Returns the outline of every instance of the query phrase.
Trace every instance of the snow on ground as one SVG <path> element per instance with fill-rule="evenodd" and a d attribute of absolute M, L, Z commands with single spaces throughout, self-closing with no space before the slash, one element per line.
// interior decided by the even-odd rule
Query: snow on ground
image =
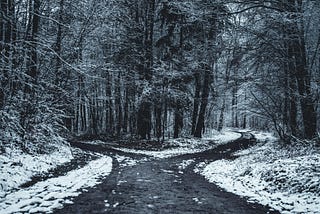
<path fill-rule="evenodd" d="M 91 162 L 82 168 L 68 172 L 66 175 L 49 179 L 45 181 L 39 182 L 30 187 L 13 192 L 0 199 L 0 206 L 1 214 L 21 212 L 36 213 L 46 213 L 51 212 L 55 209 L 62 207 L 64 203 L 72 203 L 71 199 L 81 194 L 81 191 L 85 191 L 85 188 L 90 188 L 100 183 L 100 179 L 110 174 L 112 167 L 112 158 L 105 156 Z"/>
<path fill-rule="evenodd" d="M 259 141 L 262 142 L 266 142 L 270 141 L 273 142 L 277 141 L 277 139 L 273 134 L 273 133 L 266 132 L 262 132 L 254 131 L 250 133 L 254 134 L 255 138 Z"/>
<path fill-rule="evenodd" d="M 220 132 L 217 131 L 213 129 L 213 130 L 209 131 L 211 132 L 206 133 L 204 137 L 203 138 L 204 140 L 208 140 L 210 141 L 212 140 L 217 142 L 218 143 L 225 144 L 223 143 L 229 142 L 241 137 L 241 134 L 233 131 L 234 130 L 229 129 L 225 129 Z"/>
<path fill-rule="evenodd" d="M 115 155 L 116 160 L 119 162 L 120 167 L 125 167 L 137 165 L 139 163 L 144 162 L 149 160 L 146 158 L 140 159 L 142 160 L 137 160 L 130 157 L 119 155 Z"/>
<path fill-rule="evenodd" d="M 186 139 L 182 138 L 178 139 L 174 139 L 167 142 L 169 149 L 165 149 L 160 151 L 139 150 L 133 149 L 122 148 L 112 147 L 114 149 L 129 153 L 141 154 L 149 156 L 156 158 L 168 158 L 180 155 L 186 154 L 190 154 L 200 152 L 217 147 L 218 145 L 226 143 L 239 138 L 241 134 L 226 130 L 220 133 L 218 132 L 212 132 L 211 134 L 207 134 L 205 138 L 200 140 L 201 139 Z"/>
<path fill-rule="evenodd" d="M 163 150 L 161 151 L 157 151 L 139 150 L 123 148 L 113 148 L 124 152 L 130 153 L 141 154 L 149 156 L 156 158 L 168 158 L 176 156 L 185 154 L 189 154 L 203 151 L 209 148 L 204 146 L 203 147 L 202 149 L 198 149 L 186 147 L 181 147 Z"/>
<path fill-rule="evenodd" d="M 58 151 L 51 153 L 53 154 L 32 155 L 23 153 L 17 150 L 11 150 L 10 148 L 6 148 L 6 153 L 0 155 L 0 198 L 4 197 L 7 193 L 17 188 L 24 183 L 30 181 L 32 176 L 34 176 L 46 172 L 50 169 L 69 161 L 73 158 L 69 147 L 65 146 L 61 146 Z"/>
<path fill-rule="evenodd" d="M 257 138 L 264 141 L 268 138 L 269 142 L 263 142 L 251 148 L 236 153 L 237 158 L 233 161 L 229 160 L 218 160 L 204 166 L 206 167 L 199 167 L 194 170 L 198 171 L 210 181 L 229 191 L 239 195 L 247 197 L 249 201 L 257 202 L 261 204 L 269 206 L 284 213 L 320 213 L 320 155 L 319 150 L 310 147 L 302 146 L 296 146 L 292 148 L 280 146 L 278 142 L 274 142 L 275 138 L 268 134 L 255 134 Z"/>
<path fill-rule="evenodd" d="M 189 159 L 191 160 L 184 160 L 178 165 L 178 169 L 180 170 L 184 170 L 185 169 L 191 164 L 196 161 L 193 159 Z"/>
<path fill-rule="evenodd" d="M 113 145 L 113 143 L 112 142 L 108 142 L 100 140 L 95 140 L 91 141 L 82 141 L 86 144 L 95 145 L 104 146 Z"/>
<path fill-rule="evenodd" d="M 116 159 L 119 163 L 120 167 L 133 166 L 137 164 L 137 160 L 131 158 L 126 156 L 116 155 L 115 157 Z"/>

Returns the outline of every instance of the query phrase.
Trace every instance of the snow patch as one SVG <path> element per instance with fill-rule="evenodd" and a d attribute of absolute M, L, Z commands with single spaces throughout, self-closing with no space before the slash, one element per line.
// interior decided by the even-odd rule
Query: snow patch
<path fill-rule="evenodd" d="M 90 162 L 85 167 L 75 170 L 69 172 L 64 176 L 49 179 L 45 181 L 39 182 L 30 187 L 13 192 L 0 199 L 0 209 L 2 214 L 21 212 L 43 212 L 41 213 L 51 212 L 55 209 L 63 207 L 63 204 L 73 202 L 69 199 L 76 197 L 81 194 L 81 189 L 92 187 L 100 183 L 100 179 L 110 174 L 112 167 L 112 158 L 106 156 Z"/>
<path fill-rule="evenodd" d="M 61 146 L 58 151 L 54 152 L 51 154 L 34 155 L 26 154 L 21 151 L 16 150 L 12 150 L 8 148 L 5 154 L 0 155 L 0 198 L 17 188 L 21 185 L 31 180 L 32 176 L 38 175 L 69 161 L 73 159 L 70 148 L 66 146 Z"/>
<path fill-rule="evenodd" d="M 180 155 L 186 154 L 190 154 L 198 152 L 205 151 L 205 149 L 199 149 L 181 148 L 177 148 L 160 151 L 156 151 L 140 150 L 131 149 L 123 148 L 113 148 L 124 152 L 131 153 L 140 154 L 150 156 L 152 157 L 161 159 L 162 158 L 168 158 Z"/>
<path fill-rule="evenodd" d="M 259 132 L 255 131 L 253 132 L 252 132 L 257 140 L 261 142 L 274 142 L 278 140 L 279 139 L 275 137 L 273 133 L 267 132 Z"/>
<path fill-rule="evenodd" d="M 116 160 L 119 162 L 120 167 L 128 167 L 137 165 L 139 162 L 143 162 L 149 160 L 146 158 L 139 160 L 139 161 L 130 157 L 118 155 L 115 155 Z"/>
<path fill-rule="evenodd" d="M 208 134 L 207 132 L 203 139 L 206 140 L 213 141 L 211 140 L 215 141 L 220 144 L 224 144 L 224 143 L 232 141 L 237 139 L 241 137 L 241 134 L 236 132 L 226 129 L 219 132 L 215 130 L 211 130 Z"/>
<path fill-rule="evenodd" d="M 186 169 L 188 166 L 194 162 L 196 161 L 193 159 L 189 159 L 191 160 L 183 160 L 178 166 L 179 169 L 182 170 Z"/>
<path fill-rule="evenodd" d="M 204 168 L 200 167 L 196 169 L 211 182 L 215 183 L 230 192 L 247 197 L 249 201 L 258 203 L 269 206 L 284 213 L 320 213 L 320 153 L 308 150 L 309 152 L 299 149 L 290 151 L 286 148 L 282 148 L 277 144 L 269 142 L 264 144 L 259 144 L 251 148 L 235 153 L 239 157 L 233 161 L 227 160 L 218 160 L 206 165 Z M 266 138 L 273 140 L 270 135 L 261 134 L 258 139 Z"/>

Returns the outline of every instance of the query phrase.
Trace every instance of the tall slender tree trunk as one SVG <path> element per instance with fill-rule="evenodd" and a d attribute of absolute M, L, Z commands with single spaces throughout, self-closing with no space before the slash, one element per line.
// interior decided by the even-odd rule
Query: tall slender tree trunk
<path fill-rule="evenodd" d="M 195 80 L 195 91 L 193 107 L 192 118 L 192 123 L 191 134 L 194 135 L 196 127 L 197 120 L 199 111 L 200 95 L 201 86 L 200 77 L 200 73 L 198 71 L 194 74 Z"/>
<path fill-rule="evenodd" d="M 234 127 L 238 128 L 239 126 L 238 116 L 237 103 L 238 103 L 237 98 L 237 85 L 236 83 L 232 90 L 232 119 L 233 127 Z"/>
<path fill-rule="evenodd" d="M 106 132 L 109 133 L 113 134 L 113 129 L 114 125 L 113 123 L 114 121 L 113 116 L 114 114 L 113 109 L 112 92 L 112 77 L 110 73 L 110 72 L 107 73 L 106 82 L 106 104 L 107 108 L 106 123 Z"/>
<path fill-rule="evenodd" d="M 210 69 L 208 65 L 204 65 L 204 78 L 201 97 L 201 102 L 199 112 L 199 114 L 195 130 L 194 135 L 194 137 L 198 137 L 201 138 L 203 133 L 205 129 L 205 118 L 206 110 L 208 102 L 209 93 L 210 89 L 210 81 L 211 77 L 210 73 Z"/>
<path fill-rule="evenodd" d="M 164 107 L 162 127 L 162 142 L 164 142 L 166 133 L 167 133 L 168 121 L 168 101 L 166 96 L 164 99 Z M 167 84 L 164 84 L 163 87 L 163 93 L 164 95 L 166 91 L 167 93 Z M 166 81 L 165 83 L 167 83 Z"/>
<path fill-rule="evenodd" d="M 28 25 L 29 32 L 27 32 L 27 39 L 30 46 L 30 49 L 27 64 L 27 74 L 30 80 L 30 83 L 34 85 L 37 85 L 38 72 L 38 66 L 37 41 L 38 41 L 37 37 L 39 29 L 40 19 L 40 15 L 39 17 L 40 11 L 40 0 L 34 0 L 33 3 L 30 0 L 31 15 L 30 13 L 29 22 L 29 27 Z M 30 84 L 26 84 L 26 92 L 28 93 L 32 93 L 33 89 L 34 88 L 30 86 Z"/>
<path fill-rule="evenodd" d="M 61 65 L 62 65 L 60 57 L 61 55 L 62 36 L 62 27 L 60 23 L 63 23 L 64 2 L 64 0 L 60 0 L 59 5 L 59 9 L 58 22 L 59 20 L 57 31 L 57 35 L 55 44 L 54 49 L 56 53 L 55 60 L 55 73 L 56 75 L 55 84 L 58 85 L 61 83 Z"/>
<path fill-rule="evenodd" d="M 183 112 L 180 106 L 177 106 L 174 113 L 174 138 L 178 138 L 180 134 L 183 127 Z"/>
<path fill-rule="evenodd" d="M 96 108 L 96 102 L 95 97 L 90 97 L 89 100 L 89 122 L 90 125 L 89 130 L 90 134 L 97 136 L 98 132 L 98 120 Z"/>
<path fill-rule="evenodd" d="M 289 57 L 289 61 L 290 60 L 288 64 L 286 77 L 287 79 L 288 91 L 286 92 L 288 97 L 288 102 L 287 106 L 288 112 L 287 114 L 288 116 L 287 120 L 290 131 L 293 136 L 297 136 L 298 132 L 297 113 L 297 97 L 295 92 L 297 91 L 296 80 L 294 76 L 294 72 L 295 68 L 294 63 Z M 288 47 L 288 56 L 292 56 L 293 52 L 292 48 Z"/>
<path fill-rule="evenodd" d="M 223 127 L 224 117 L 224 113 L 226 105 L 225 97 L 223 97 L 223 101 L 220 113 L 218 125 L 218 131 L 221 131 Z"/>
<path fill-rule="evenodd" d="M 242 128 L 245 129 L 247 128 L 247 113 L 245 108 L 243 114 L 243 119 Z M 244 100 L 246 103 L 247 97 L 246 91 L 245 90 L 244 94 L 245 93 Z"/>
<path fill-rule="evenodd" d="M 121 73 L 119 71 L 117 78 L 116 76 L 116 80 L 115 99 L 116 117 L 116 132 L 117 136 L 120 136 L 122 128 L 122 124 L 123 120 L 122 113 L 121 94 L 121 80 L 120 82 L 121 77 Z"/>
<path fill-rule="evenodd" d="M 127 85 L 125 88 L 124 94 L 125 93 L 124 107 L 123 112 L 124 112 L 123 115 L 124 115 L 123 118 L 123 130 L 126 134 L 128 132 L 129 116 L 129 104 L 130 100 L 129 95 L 129 89 Z"/>
<path fill-rule="evenodd" d="M 225 92 L 223 94 L 223 101 L 221 109 L 220 114 L 218 125 L 218 131 L 221 131 L 223 127 L 224 121 L 224 114 L 226 106 L 226 92 L 229 84 L 231 68 L 232 67 L 232 63 L 231 62 L 229 63 L 228 61 L 227 66 L 225 73 Z M 234 54 L 233 55 L 234 57 Z"/>
<path fill-rule="evenodd" d="M 162 119 L 161 121 L 162 113 L 162 103 L 159 103 L 155 105 L 155 111 L 154 109 L 155 115 L 155 133 L 158 140 L 159 142 L 162 136 Z"/>

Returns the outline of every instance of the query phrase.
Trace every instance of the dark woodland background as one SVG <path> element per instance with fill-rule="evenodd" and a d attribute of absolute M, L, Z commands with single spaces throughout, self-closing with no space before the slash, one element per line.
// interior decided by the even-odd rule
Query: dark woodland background
<path fill-rule="evenodd" d="M 47 0 L 1 0 L 0 27 L 0 147 L 17 146 L 29 151 L 44 151 L 50 143 L 59 144 L 71 136 L 135 138 L 164 140 L 171 137 L 189 136 L 200 137 L 214 129 L 219 130 L 229 127 L 275 130 L 282 139 L 289 143 L 294 141 L 315 140 L 319 137 L 319 100 L 320 60 L 319 56 L 320 34 L 320 2 L 309 0 L 215 0 L 107 0 L 103 1 L 93 0 Z"/>

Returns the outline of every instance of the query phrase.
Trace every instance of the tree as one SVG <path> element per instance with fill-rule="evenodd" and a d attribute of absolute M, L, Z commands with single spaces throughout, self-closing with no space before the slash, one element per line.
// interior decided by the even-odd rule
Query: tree
<path fill-rule="evenodd" d="M 300 102 L 302 114 L 303 123 L 304 127 L 304 136 L 308 139 L 314 138 L 317 134 L 317 130 L 316 126 L 317 124 L 316 117 L 317 119 L 316 112 L 314 106 L 313 97 L 311 89 L 311 77 L 310 72 L 308 69 L 306 51 L 305 39 L 304 35 L 303 10 L 303 4 L 302 0 L 288 0 L 286 11 L 290 14 L 289 18 L 291 27 L 287 30 L 289 40 L 288 49 L 288 58 L 294 58 L 294 62 L 295 66 L 293 72 L 294 77 L 296 78 L 298 91 L 300 96 Z"/>
<path fill-rule="evenodd" d="M 305 39 L 306 32 L 305 25 L 306 27 L 305 19 L 307 7 L 302 1 L 294 0 L 288 1 L 271 1 L 269 5 L 262 2 L 259 4 L 251 4 L 251 2 L 242 5 L 241 13 L 245 13 L 245 19 L 250 20 L 243 28 L 248 33 L 249 37 L 253 36 L 256 50 L 252 52 L 251 59 L 254 59 L 254 66 L 257 70 L 255 84 L 261 93 L 261 97 L 254 96 L 254 98 L 272 121 L 281 136 L 285 138 L 292 136 L 311 139 L 316 136 L 316 119 L 317 115 L 315 109 L 314 94 L 312 91 L 312 75 L 308 63 L 308 50 Z M 283 105 L 276 101 L 278 96 L 284 99 Z M 259 83 L 256 80 L 261 77 L 265 80 Z M 299 126 L 298 122 L 301 118 L 302 126 Z M 250 24 L 256 28 L 248 29 Z M 254 19 L 258 16 L 261 19 Z M 267 68 L 269 73 L 265 73 Z M 268 48 L 269 52 L 264 51 Z"/>

